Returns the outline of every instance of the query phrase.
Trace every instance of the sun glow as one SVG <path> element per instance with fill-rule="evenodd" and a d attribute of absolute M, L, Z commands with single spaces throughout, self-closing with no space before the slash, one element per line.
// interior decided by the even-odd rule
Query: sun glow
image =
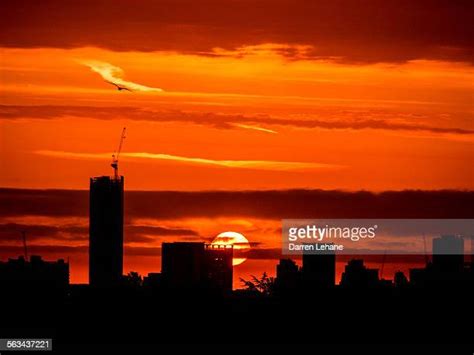
<path fill-rule="evenodd" d="M 225 232 L 219 234 L 210 244 L 217 245 L 232 245 L 234 249 L 234 256 L 236 255 L 238 256 L 233 258 L 233 266 L 240 265 L 248 259 L 244 255 L 250 250 L 250 244 L 246 237 L 241 234 L 236 232 L 229 231 Z"/>

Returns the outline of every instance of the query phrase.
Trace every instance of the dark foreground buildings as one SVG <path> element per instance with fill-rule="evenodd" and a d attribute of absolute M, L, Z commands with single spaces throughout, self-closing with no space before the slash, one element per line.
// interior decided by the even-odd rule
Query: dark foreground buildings
<path fill-rule="evenodd" d="M 378 275 L 378 269 L 367 268 L 364 264 L 363 259 L 351 259 L 345 267 L 345 269 L 341 276 L 340 286 L 348 288 L 356 288 L 363 289 L 372 288 L 378 286 L 380 281 Z"/>
<path fill-rule="evenodd" d="M 309 254 L 307 253 L 303 254 L 302 271 L 303 282 L 305 287 L 316 288 L 330 288 L 335 286 L 336 268 L 336 256 L 334 251 L 326 250 L 325 251 L 321 251 L 317 254 Z"/>
<path fill-rule="evenodd" d="M 279 263 L 276 268 L 276 280 L 275 278 L 277 292 L 283 293 L 296 289 L 300 286 L 301 279 L 300 274 L 301 274 L 298 265 L 291 259 L 280 259 Z"/>
<path fill-rule="evenodd" d="M 427 263 L 426 268 L 418 268 L 410 269 L 410 283 L 416 287 L 466 287 L 474 282 L 474 267 L 471 254 L 471 264 L 464 260 L 464 238 L 457 236 L 442 236 L 433 240 L 433 252 L 432 261 Z"/>
<path fill-rule="evenodd" d="M 184 288 L 211 288 L 226 292 L 232 291 L 233 271 L 232 261 L 233 259 L 233 246 L 215 245 L 207 244 L 199 242 L 174 242 L 174 243 L 162 243 L 162 281 L 165 287 L 177 289 Z"/>
<path fill-rule="evenodd" d="M 33 254 L 27 262 L 23 256 L 16 259 L 10 259 L 5 262 L 0 262 L 0 285 L 6 290 L 17 287 L 23 288 L 27 288 L 59 290 L 66 290 L 69 285 L 69 264 L 62 259 L 55 261 L 45 261 L 39 256 Z"/>
<path fill-rule="evenodd" d="M 124 180 L 123 176 L 112 177 L 106 176 L 96 177 L 90 179 L 90 217 L 89 233 L 90 237 L 89 254 L 89 282 L 91 286 L 106 287 L 115 285 L 119 283 L 122 277 L 123 269 L 123 235 L 124 197 Z"/>
<path fill-rule="evenodd" d="M 448 235 L 433 239 L 433 265 L 438 271 L 445 272 L 462 272 L 464 265 L 464 238 L 457 236 L 452 236 Z"/>

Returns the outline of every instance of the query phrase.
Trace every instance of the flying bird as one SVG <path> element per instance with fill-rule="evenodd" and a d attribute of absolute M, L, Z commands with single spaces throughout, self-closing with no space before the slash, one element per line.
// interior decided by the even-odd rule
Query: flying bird
<path fill-rule="evenodd" d="M 123 78 L 124 72 L 121 68 L 105 62 L 90 60 L 78 60 L 81 64 L 85 65 L 90 68 L 93 72 L 97 73 L 102 77 L 104 81 L 116 87 L 118 91 L 126 90 L 132 92 L 145 92 L 152 93 L 163 92 L 163 89 L 154 87 L 150 87 L 133 82 L 124 80 Z"/>
<path fill-rule="evenodd" d="M 115 86 L 116 87 L 118 91 L 125 90 L 131 92 L 132 92 L 132 90 L 126 87 L 115 83 L 110 81 L 105 81 L 108 83 Z"/>

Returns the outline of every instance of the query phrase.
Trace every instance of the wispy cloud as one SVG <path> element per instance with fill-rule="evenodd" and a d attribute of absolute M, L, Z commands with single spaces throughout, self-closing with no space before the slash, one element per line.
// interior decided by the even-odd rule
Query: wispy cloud
<path fill-rule="evenodd" d="M 214 127 L 221 129 L 243 128 L 268 133 L 279 133 L 273 127 L 289 127 L 305 129 L 342 130 L 376 130 L 396 132 L 413 136 L 415 133 L 429 137 L 473 141 L 474 131 L 471 127 L 447 126 L 438 126 L 431 124 L 429 118 L 421 120 L 405 117 L 401 115 L 380 112 L 328 113 L 329 119 L 324 119 L 312 117 L 306 118 L 290 118 L 261 115 L 226 114 L 217 112 L 205 112 L 170 110 L 154 110 L 149 108 L 129 107 L 68 106 L 52 105 L 0 105 L 0 119 L 18 119 L 27 118 L 52 119 L 66 117 L 79 117 L 109 120 L 117 118 L 124 118 L 132 120 L 160 122 L 183 122 Z M 473 114 L 467 114 L 466 118 L 471 119 Z"/>
<path fill-rule="evenodd" d="M 80 60 L 79 62 L 84 65 L 88 67 L 94 72 L 98 73 L 104 80 L 110 82 L 126 87 L 134 91 L 151 92 L 161 92 L 164 90 L 160 88 L 149 87 L 129 81 L 123 80 L 124 71 L 120 68 L 106 62 L 91 60 Z"/>
<path fill-rule="evenodd" d="M 283 161 L 261 160 L 218 160 L 203 158 L 179 156 L 159 153 L 137 152 L 121 153 L 121 158 L 142 159 L 168 161 L 172 161 L 180 163 L 189 164 L 205 165 L 218 167 L 247 169 L 277 171 L 298 171 L 318 169 L 332 169 L 343 168 L 343 166 L 337 165 L 312 162 L 293 162 Z M 85 153 L 45 150 L 35 151 L 35 153 L 40 155 L 59 158 L 82 159 L 109 159 L 112 153 Z"/>
<path fill-rule="evenodd" d="M 272 134 L 276 134 L 278 133 L 277 131 L 266 128 L 265 128 L 258 126 L 249 125 L 236 123 L 230 124 L 236 127 L 237 127 L 250 130 L 254 130 L 258 131 Z"/>

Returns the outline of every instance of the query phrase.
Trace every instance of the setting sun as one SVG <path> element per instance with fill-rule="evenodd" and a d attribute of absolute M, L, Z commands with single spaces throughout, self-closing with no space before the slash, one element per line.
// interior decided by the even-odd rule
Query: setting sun
<path fill-rule="evenodd" d="M 234 250 L 233 266 L 239 265 L 245 262 L 247 259 L 245 255 L 250 249 L 250 244 L 246 237 L 239 233 L 235 232 L 227 231 L 229 232 L 224 232 L 219 234 L 210 244 L 217 245 L 232 245 Z"/>

